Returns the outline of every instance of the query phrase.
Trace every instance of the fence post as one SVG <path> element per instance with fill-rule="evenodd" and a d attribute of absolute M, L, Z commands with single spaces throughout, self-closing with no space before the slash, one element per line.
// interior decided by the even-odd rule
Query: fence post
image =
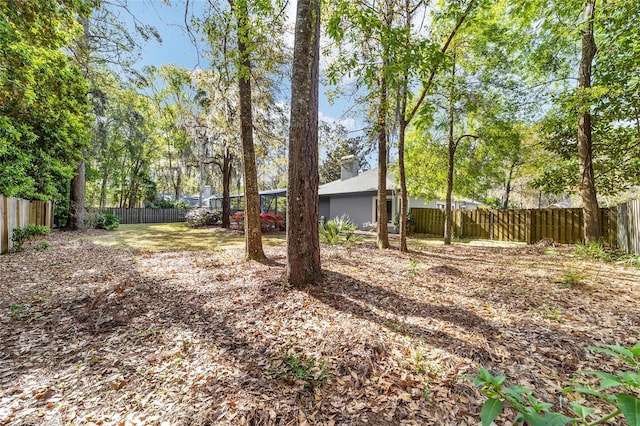
<path fill-rule="evenodd" d="M 9 232 L 8 221 L 8 217 L 7 198 L 1 195 L 0 196 L 0 253 L 3 253 L 9 249 L 8 244 Z"/>
<path fill-rule="evenodd" d="M 527 209 L 526 212 L 526 240 L 527 244 L 533 244 L 534 217 L 531 209 Z"/>

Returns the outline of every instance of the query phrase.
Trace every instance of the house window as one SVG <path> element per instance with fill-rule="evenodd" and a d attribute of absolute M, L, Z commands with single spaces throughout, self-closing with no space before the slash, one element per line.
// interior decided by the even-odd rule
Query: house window
<path fill-rule="evenodd" d="M 392 217 L 393 208 L 392 210 L 393 205 L 391 199 L 387 199 L 386 203 L 387 217 L 389 223 L 393 221 L 393 215 Z M 374 222 L 378 222 L 378 202 L 377 198 L 374 198 Z"/>
<path fill-rule="evenodd" d="M 436 203 L 436 208 L 443 209 L 445 208 L 445 203 Z"/>

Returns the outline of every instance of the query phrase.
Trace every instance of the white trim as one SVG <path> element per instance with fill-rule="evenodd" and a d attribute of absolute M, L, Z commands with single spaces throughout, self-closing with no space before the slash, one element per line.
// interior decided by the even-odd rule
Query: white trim
<path fill-rule="evenodd" d="M 392 204 L 391 209 L 391 214 L 388 218 L 388 224 L 392 224 L 394 217 L 396 213 L 396 197 L 392 195 L 391 196 L 387 195 L 387 202 L 391 201 Z M 373 196 L 372 198 L 371 223 L 377 223 L 376 212 L 376 207 L 378 199 L 377 196 Z"/>

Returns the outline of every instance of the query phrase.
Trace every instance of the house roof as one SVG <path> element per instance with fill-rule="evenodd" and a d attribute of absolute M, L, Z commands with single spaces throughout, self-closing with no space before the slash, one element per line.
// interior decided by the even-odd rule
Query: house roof
<path fill-rule="evenodd" d="M 378 185 L 378 169 L 374 169 L 360 173 L 356 176 L 343 180 L 338 180 L 319 186 L 319 195 L 321 196 L 325 195 L 346 194 L 377 191 Z M 395 187 L 392 175 L 388 174 L 387 177 L 387 189 L 394 189 Z"/>

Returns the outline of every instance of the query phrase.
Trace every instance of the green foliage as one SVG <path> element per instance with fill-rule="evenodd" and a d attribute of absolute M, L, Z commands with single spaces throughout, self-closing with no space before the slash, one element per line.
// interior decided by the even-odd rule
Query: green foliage
<path fill-rule="evenodd" d="M 354 243 L 357 239 L 355 233 L 357 226 L 351 222 L 350 218 L 346 215 L 332 219 L 319 226 L 320 239 L 323 243 L 331 245 Z"/>
<path fill-rule="evenodd" d="M 89 13 L 86 4 L 79 0 L 60 1 L 50 0 L 31 2 L 9 0 L 0 3 L 0 45 L 0 51 L 3 61 L 0 67 L 0 194 L 32 199 L 53 199 L 63 194 L 67 182 L 72 178 L 81 150 L 87 145 L 89 123 L 87 91 L 87 85 L 73 58 L 68 55 L 68 48 L 80 34 L 82 29 L 76 19 Z"/>
<path fill-rule="evenodd" d="M 323 386 L 328 380 L 328 375 L 327 368 L 323 363 L 319 362 L 313 357 L 301 353 L 287 354 L 283 352 L 284 359 L 281 365 L 285 371 L 277 374 L 277 377 L 291 384 L 293 384 L 298 381 L 303 383 L 306 388 L 312 389 Z M 272 369 L 275 369 L 279 364 L 272 362 Z"/>
<path fill-rule="evenodd" d="M 407 211 L 406 218 L 407 226 L 414 226 L 416 222 L 415 216 L 409 211 L 408 213 Z M 393 223 L 395 227 L 399 227 L 400 223 L 400 213 L 396 213 L 395 217 L 394 215 Z"/>
<path fill-rule="evenodd" d="M 114 230 L 118 228 L 120 223 L 120 218 L 106 211 L 100 212 L 87 214 L 85 218 L 85 226 L 88 228 L 97 229 Z"/>
<path fill-rule="evenodd" d="M 103 220 L 98 224 L 97 228 L 100 228 L 108 230 L 112 230 L 117 229 L 120 223 L 120 218 L 108 212 L 102 212 Z"/>
<path fill-rule="evenodd" d="M 28 309 L 21 305 L 14 304 L 9 307 L 9 309 L 8 316 L 12 319 L 16 320 L 20 320 L 24 316 Z"/>
<path fill-rule="evenodd" d="M 46 250 L 52 247 L 52 245 L 49 241 L 45 240 L 41 240 L 36 247 L 37 250 Z"/>
<path fill-rule="evenodd" d="M 373 147 L 363 136 L 353 137 L 349 137 L 347 130 L 342 124 L 338 123 L 330 124 L 322 121 L 319 126 L 319 143 L 321 147 L 325 149 L 325 156 L 319 167 L 320 184 L 331 182 L 340 179 L 341 175 L 341 159 L 345 156 L 352 155 L 359 161 L 359 172 L 371 169 L 367 157 L 371 152 Z"/>
<path fill-rule="evenodd" d="M 488 398 L 483 405 L 481 412 L 482 425 L 489 425 L 502 413 L 505 403 L 515 409 L 518 413 L 513 420 L 516 424 L 523 422 L 532 426 L 555 425 L 592 425 L 603 424 L 616 417 L 621 416 L 631 425 L 638 425 L 640 418 L 640 356 L 640 343 L 632 347 L 610 345 L 603 347 L 591 347 L 590 349 L 616 358 L 625 363 L 630 370 L 611 373 L 596 371 L 587 371 L 582 373 L 599 381 L 597 388 L 587 385 L 568 388 L 565 390 L 589 396 L 613 406 L 609 413 L 596 415 L 596 409 L 571 402 L 570 408 L 576 414 L 572 417 L 552 411 L 553 405 L 536 399 L 533 390 L 519 386 L 505 386 L 506 376 L 493 376 L 484 366 L 479 369 L 478 374 L 470 379 Z M 618 393 L 604 392 L 611 389 L 621 389 Z"/>
<path fill-rule="evenodd" d="M 572 287 L 579 287 L 583 285 L 585 277 L 582 273 L 569 269 L 564 271 L 561 277 L 551 280 L 556 283 L 562 284 L 563 286 Z"/>
<path fill-rule="evenodd" d="M 601 242 L 597 242 L 585 243 L 580 241 L 575 244 L 575 249 L 574 251 L 576 256 L 583 259 L 607 261 L 611 261 L 619 257 L 621 254 L 606 248 Z"/>
<path fill-rule="evenodd" d="M 418 260 L 414 259 L 409 259 L 409 269 L 407 273 L 409 277 L 413 278 L 415 277 L 417 273 L 419 268 L 419 264 Z"/>
<path fill-rule="evenodd" d="M 20 251 L 24 249 L 24 244 L 28 242 L 33 240 L 38 239 L 47 235 L 52 231 L 47 226 L 30 224 L 24 227 L 18 227 L 13 229 L 12 235 L 11 239 L 13 243 L 13 251 Z"/>
<path fill-rule="evenodd" d="M 183 209 L 187 208 L 186 204 L 183 202 L 179 202 L 172 200 L 166 199 L 162 199 L 164 200 L 159 200 L 149 205 L 149 207 L 156 208 L 166 209 L 177 208 Z"/>

